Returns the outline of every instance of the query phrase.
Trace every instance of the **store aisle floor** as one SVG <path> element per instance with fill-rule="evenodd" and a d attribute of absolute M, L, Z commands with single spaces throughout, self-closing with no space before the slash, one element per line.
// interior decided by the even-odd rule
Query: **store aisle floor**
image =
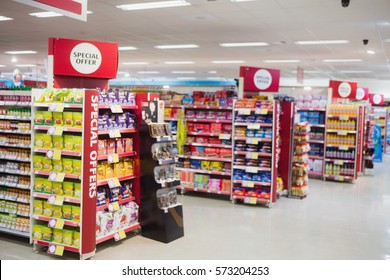
<path fill-rule="evenodd" d="M 310 180 L 310 195 L 304 200 L 281 198 L 271 209 L 242 205 L 234 205 L 228 201 L 185 195 L 180 197 L 184 207 L 185 236 L 166 245 L 137 235 L 117 243 L 110 241 L 97 247 L 97 254 L 93 259 L 240 259 L 377 259 L 390 259 L 390 156 L 385 156 L 384 163 L 376 163 L 375 176 L 362 176 L 353 184 L 316 180 Z M 0 259 L 54 259 L 44 252 L 34 253 L 30 245 L 19 239 L 0 234 Z M 79 256 L 66 253 L 65 258 L 74 259 Z"/>

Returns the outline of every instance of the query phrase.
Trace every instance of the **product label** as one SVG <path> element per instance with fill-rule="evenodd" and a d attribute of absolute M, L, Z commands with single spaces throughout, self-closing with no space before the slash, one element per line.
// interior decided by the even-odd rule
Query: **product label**
<path fill-rule="evenodd" d="M 114 237 L 115 241 L 118 241 L 122 239 L 126 238 L 126 232 L 125 234 L 124 230 L 121 230 L 114 234 Z"/>
<path fill-rule="evenodd" d="M 251 110 L 246 108 L 240 108 L 242 109 L 238 109 L 238 115 L 249 115 L 251 114 Z"/>
<path fill-rule="evenodd" d="M 257 173 L 258 172 L 258 168 L 256 167 L 248 167 L 245 169 L 247 173 Z"/>
<path fill-rule="evenodd" d="M 53 126 L 48 129 L 47 134 L 57 136 L 61 136 L 63 133 L 64 127 L 60 126 Z"/>
<path fill-rule="evenodd" d="M 349 147 L 344 145 L 343 146 L 339 146 L 339 150 L 345 150 L 345 151 L 349 150 Z"/>
<path fill-rule="evenodd" d="M 250 152 L 246 154 L 246 158 L 249 159 L 256 159 L 257 161 L 258 157 L 258 153 L 254 153 Z"/>
<path fill-rule="evenodd" d="M 337 132 L 338 135 L 346 136 L 348 134 L 347 131 L 340 130 L 338 131 Z"/>
<path fill-rule="evenodd" d="M 123 111 L 121 105 L 110 105 L 110 109 L 112 113 L 123 113 Z"/>
<path fill-rule="evenodd" d="M 70 59 L 72 67 L 78 72 L 84 74 L 90 74 L 98 70 L 102 62 L 102 56 L 100 51 L 97 47 L 90 43 L 80 43 L 73 48 L 70 54 Z"/>
<path fill-rule="evenodd" d="M 108 205 L 108 207 L 109 211 L 114 212 L 114 211 L 118 211 L 120 207 L 118 202 L 115 202 Z"/>
<path fill-rule="evenodd" d="M 108 161 L 108 163 L 115 163 L 119 162 L 119 158 L 118 154 L 110 154 L 107 159 Z"/>
<path fill-rule="evenodd" d="M 269 88 L 271 86 L 272 82 L 272 76 L 270 72 L 268 70 L 264 69 L 260 69 L 254 74 L 253 81 L 256 87 L 261 90 L 265 90 Z"/>
<path fill-rule="evenodd" d="M 47 253 L 60 256 L 63 256 L 64 248 L 64 246 L 54 244 L 50 244 L 48 248 Z"/>
<path fill-rule="evenodd" d="M 54 172 L 50 173 L 50 174 L 48 178 L 49 181 L 59 182 L 63 182 L 65 177 L 65 173 L 59 173 Z"/>
<path fill-rule="evenodd" d="M 252 124 L 248 124 L 247 129 L 252 129 L 256 130 L 260 129 L 260 123 L 250 123 Z"/>
<path fill-rule="evenodd" d="M 242 181 L 242 186 L 244 187 L 253 188 L 255 184 L 254 183 L 253 181 Z"/>
<path fill-rule="evenodd" d="M 111 129 L 109 132 L 109 137 L 112 138 L 120 138 L 121 136 L 120 130 L 118 129 Z"/>
<path fill-rule="evenodd" d="M 62 206 L 64 201 L 64 197 L 62 196 L 51 195 L 48 200 L 48 203 L 51 204 L 55 205 Z"/>
<path fill-rule="evenodd" d="M 58 229 L 63 229 L 65 222 L 64 220 L 60 219 L 50 219 L 48 223 L 48 227 Z"/>
<path fill-rule="evenodd" d="M 62 103 L 51 103 L 48 108 L 48 111 L 55 112 L 63 112 L 64 110 L 64 104 Z"/>
<path fill-rule="evenodd" d="M 56 160 L 60 160 L 61 158 L 61 150 L 48 150 L 46 154 L 46 157 L 50 159 Z"/>
<path fill-rule="evenodd" d="M 257 138 L 247 138 L 246 140 L 246 144 L 252 144 L 257 145 L 259 141 L 259 139 Z"/>
<path fill-rule="evenodd" d="M 219 137 L 219 139 L 224 140 L 230 140 L 231 136 L 230 134 L 220 134 Z"/>
<path fill-rule="evenodd" d="M 341 120 L 348 121 L 349 120 L 349 116 L 339 116 L 340 121 Z"/>
<path fill-rule="evenodd" d="M 118 178 L 112 178 L 108 180 L 108 186 L 111 188 L 117 187 L 121 186 L 119 181 Z"/>
<path fill-rule="evenodd" d="M 264 109 L 263 107 L 263 109 L 259 108 L 257 108 L 255 112 L 255 114 L 266 115 L 268 114 L 268 109 Z"/>
<path fill-rule="evenodd" d="M 257 204 L 257 198 L 253 197 L 245 197 L 244 202 L 244 203 L 251 204 Z"/>

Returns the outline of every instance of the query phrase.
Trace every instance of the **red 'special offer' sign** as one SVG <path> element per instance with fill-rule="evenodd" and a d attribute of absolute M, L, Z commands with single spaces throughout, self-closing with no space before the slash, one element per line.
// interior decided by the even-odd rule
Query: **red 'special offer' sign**
<path fill-rule="evenodd" d="M 56 38 L 49 38 L 49 55 L 54 55 L 54 75 L 65 76 L 72 76 L 109 79 L 116 78 L 118 62 L 118 43 L 105 42 L 83 41 L 70 39 Z"/>
<path fill-rule="evenodd" d="M 357 83 L 355 82 L 348 82 L 331 80 L 330 79 L 329 86 L 332 90 L 332 99 L 342 98 L 349 99 L 355 99 L 357 87 Z"/>
<path fill-rule="evenodd" d="M 243 84 L 244 91 L 278 92 L 279 90 L 280 74 L 280 70 L 269 69 L 244 66 L 240 66 L 240 77 L 244 77 L 244 86 Z"/>
<path fill-rule="evenodd" d="M 371 94 L 370 92 L 369 96 L 369 100 L 372 105 L 384 105 L 384 95 L 380 94 Z"/>
<path fill-rule="evenodd" d="M 360 88 L 357 88 L 355 99 L 359 101 L 366 100 L 370 99 L 369 98 L 369 90 L 368 88 L 364 88 L 358 87 Z"/>

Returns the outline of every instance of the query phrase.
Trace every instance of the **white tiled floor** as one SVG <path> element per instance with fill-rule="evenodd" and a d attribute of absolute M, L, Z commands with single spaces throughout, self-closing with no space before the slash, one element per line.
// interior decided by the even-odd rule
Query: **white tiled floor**
<path fill-rule="evenodd" d="M 318 180 L 310 180 L 310 195 L 302 200 L 282 198 L 270 209 L 245 205 L 234 205 L 228 201 L 187 195 L 181 197 L 184 208 L 185 236 L 168 244 L 160 243 L 138 235 L 119 242 L 110 241 L 97 247 L 97 254 L 93 259 L 258 259 L 375 259 L 390 259 L 390 156 L 385 156 L 384 163 L 376 163 L 374 176 L 361 176 L 354 184 L 329 182 Z M 0 234 L 0 259 L 54 259 L 43 252 L 33 253 L 32 247 L 23 240 Z M 77 259 L 76 254 L 66 254 L 64 258 Z"/>

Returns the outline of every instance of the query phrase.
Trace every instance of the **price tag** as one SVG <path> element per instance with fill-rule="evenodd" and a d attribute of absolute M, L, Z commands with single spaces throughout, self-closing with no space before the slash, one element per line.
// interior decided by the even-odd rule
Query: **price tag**
<path fill-rule="evenodd" d="M 64 197 L 62 196 L 51 195 L 48 200 L 48 203 L 51 204 L 55 205 L 62 206 L 64 201 Z"/>
<path fill-rule="evenodd" d="M 265 115 L 268 114 L 268 109 L 264 109 L 263 107 L 263 109 L 257 108 L 255 112 L 255 114 Z"/>
<path fill-rule="evenodd" d="M 335 179 L 339 181 L 344 181 L 344 176 L 336 176 Z"/>
<path fill-rule="evenodd" d="M 247 173 L 257 173 L 258 172 L 258 168 L 256 167 L 248 167 L 245 169 Z"/>
<path fill-rule="evenodd" d="M 111 188 L 118 187 L 120 186 L 120 182 L 119 182 L 118 178 L 112 178 L 108 180 L 108 186 Z"/>
<path fill-rule="evenodd" d="M 338 133 L 336 134 L 346 136 L 348 134 L 347 131 L 340 130 L 336 132 Z"/>
<path fill-rule="evenodd" d="M 238 115 L 249 115 L 251 114 L 251 110 L 246 108 L 243 108 L 238 110 Z"/>
<path fill-rule="evenodd" d="M 219 137 L 219 139 L 224 140 L 230 140 L 231 136 L 230 134 L 220 134 Z"/>
<path fill-rule="evenodd" d="M 126 238 L 126 232 L 125 234 L 124 230 L 121 230 L 114 234 L 114 237 L 115 241 L 118 241 L 122 239 Z"/>
<path fill-rule="evenodd" d="M 258 153 L 249 152 L 251 153 L 247 153 L 246 156 L 247 159 L 258 159 Z"/>
<path fill-rule="evenodd" d="M 245 197 L 244 202 L 244 203 L 251 204 L 257 204 L 257 198 L 255 197 Z"/>
<path fill-rule="evenodd" d="M 118 154 L 109 154 L 107 159 L 108 161 L 108 163 L 115 163 L 119 162 L 119 158 Z"/>
<path fill-rule="evenodd" d="M 48 111 L 55 112 L 63 112 L 64 110 L 64 104 L 62 103 L 51 103 L 48 108 Z"/>
<path fill-rule="evenodd" d="M 64 220 L 60 219 L 50 219 L 48 223 L 48 227 L 58 229 L 63 229 L 65 222 Z"/>
<path fill-rule="evenodd" d="M 109 137 L 112 138 L 120 138 L 121 136 L 120 130 L 118 129 L 111 129 L 109 132 Z"/>
<path fill-rule="evenodd" d="M 63 256 L 64 248 L 64 246 L 54 244 L 50 244 L 48 248 L 48 249 L 47 253 L 60 256 Z"/>
<path fill-rule="evenodd" d="M 249 125 L 248 123 L 247 129 L 254 129 L 252 130 L 260 129 L 260 123 L 250 123 Z"/>
<path fill-rule="evenodd" d="M 64 127 L 60 126 L 53 126 L 48 129 L 47 134 L 57 136 L 61 136 L 63 133 Z"/>
<path fill-rule="evenodd" d="M 345 145 L 341 146 L 339 146 L 339 150 L 347 150 L 345 151 L 349 150 L 349 147 Z"/>
<path fill-rule="evenodd" d="M 120 207 L 119 208 L 119 203 L 117 202 L 115 202 L 108 205 L 108 207 L 109 211 L 114 212 L 114 211 L 118 211 Z"/>
<path fill-rule="evenodd" d="M 61 151 L 59 150 L 48 150 L 46 154 L 46 157 L 50 159 L 56 160 L 60 160 L 61 158 Z"/>
<path fill-rule="evenodd" d="M 63 182 L 65 177 L 65 173 L 59 173 L 54 172 L 50 173 L 50 174 L 48 178 L 49 181 L 59 182 Z"/>
<path fill-rule="evenodd" d="M 341 160 L 335 160 L 334 163 L 336 165 L 342 165 L 345 163 Z"/>
<path fill-rule="evenodd" d="M 254 182 L 252 181 L 243 181 L 242 184 L 242 186 L 250 188 L 253 188 L 254 186 Z"/>
<path fill-rule="evenodd" d="M 246 140 L 246 144 L 252 144 L 257 145 L 259 141 L 259 139 L 257 138 L 247 138 Z"/>
<path fill-rule="evenodd" d="M 110 109 L 112 113 L 123 113 L 123 111 L 121 105 L 116 105 L 112 104 L 114 105 L 110 105 Z"/>
<path fill-rule="evenodd" d="M 339 116 L 339 119 L 342 120 L 348 121 L 349 120 L 349 116 Z"/>

